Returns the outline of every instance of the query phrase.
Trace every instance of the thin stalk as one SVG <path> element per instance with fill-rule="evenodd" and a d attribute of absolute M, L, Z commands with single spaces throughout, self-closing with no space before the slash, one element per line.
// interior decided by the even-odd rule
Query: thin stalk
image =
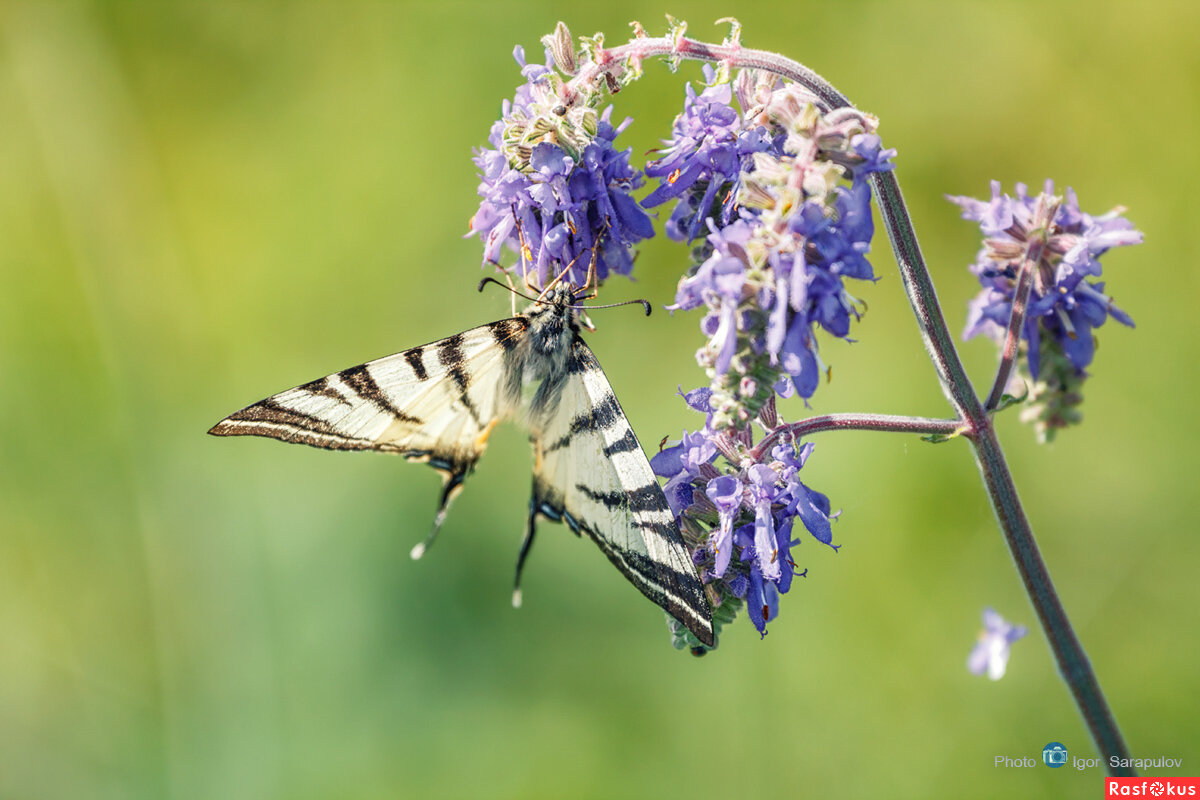
<path fill-rule="evenodd" d="M 1019 345 L 1035 273 L 1039 268 L 1043 251 L 1055 217 L 1061 206 L 1060 198 L 1047 199 L 1043 194 L 1039 199 L 1034 214 L 1034 227 L 1025 236 L 1025 257 L 1020 268 L 1002 350 L 1001 360 L 991 392 L 985 404 L 985 411 L 994 411 L 1001 401 L 1019 351 Z"/>
<path fill-rule="evenodd" d="M 958 414 L 965 436 L 973 445 L 983 481 L 1009 548 L 1059 667 L 1111 775 L 1133 775 L 1132 769 L 1111 767 L 1111 757 L 1129 759 L 1128 751 L 1083 649 L 1067 617 L 1036 544 L 988 413 L 976 394 L 962 364 L 944 318 L 894 171 L 869 175 L 898 264 L 901 278 L 943 389 Z M 796 62 L 774 53 L 743 48 L 736 42 L 718 45 L 698 42 L 682 37 L 652 38 L 641 35 L 622 46 L 596 51 L 594 61 L 584 67 L 572 81 L 578 84 L 599 79 L 606 73 L 621 70 L 627 59 L 635 61 L 654 56 L 721 62 L 732 68 L 767 70 L 798 83 L 817 96 L 826 109 L 853 107 L 849 100 L 815 72 Z"/>
<path fill-rule="evenodd" d="M 1038 241 L 1032 243 L 1020 269 L 1012 303 L 1012 309 L 1002 348 L 1001 358 L 991 392 L 985 404 L 985 409 L 990 412 L 997 408 L 1002 398 L 1015 364 L 1018 352 L 1021 333 L 1024 323 L 1035 270 L 1041 254 L 1043 243 Z"/>
<path fill-rule="evenodd" d="M 750 458 L 757 462 L 773 447 L 780 438 L 787 435 L 797 438 L 822 432 L 840 430 L 853 430 L 948 436 L 965 432 L 963 423 L 959 420 L 876 414 L 857 414 L 845 413 L 816 416 L 780 426 L 770 431 L 752 450 Z"/>

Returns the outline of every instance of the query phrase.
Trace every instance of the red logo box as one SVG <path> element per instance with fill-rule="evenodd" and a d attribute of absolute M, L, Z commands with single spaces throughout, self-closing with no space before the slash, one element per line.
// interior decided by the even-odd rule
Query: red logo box
<path fill-rule="evenodd" d="M 1105 798 L 1124 798 L 1128 797 L 1147 798 L 1200 797 L 1200 777 L 1104 777 Z"/>

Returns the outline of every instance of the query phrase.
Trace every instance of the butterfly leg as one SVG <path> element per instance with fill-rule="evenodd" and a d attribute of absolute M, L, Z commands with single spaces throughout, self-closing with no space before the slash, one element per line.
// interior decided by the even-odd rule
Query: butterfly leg
<path fill-rule="evenodd" d="M 414 546 L 410 553 L 411 558 L 416 560 L 421 558 L 434 541 L 446 517 L 450 504 L 461 492 L 466 475 L 471 471 L 473 465 L 447 464 L 443 465 L 429 462 L 443 474 L 444 484 L 438 511 L 435 517 L 432 529 L 424 541 Z"/>

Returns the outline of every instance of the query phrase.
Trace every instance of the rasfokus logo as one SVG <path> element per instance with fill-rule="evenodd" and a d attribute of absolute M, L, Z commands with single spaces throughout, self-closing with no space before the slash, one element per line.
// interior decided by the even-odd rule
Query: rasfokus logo
<path fill-rule="evenodd" d="M 1058 768 L 1066 764 L 1068 760 L 1068 751 L 1066 747 L 1060 743 L 1056 742 L 1050 742 L 1043 748 L 1042 755 L 1043 763 L 1052 768 Z"/>
<path fill-rule="evenodd" d="M 1165 797 L 1197 797 L 1200 786 L 1200 778 L 1196 777 L 1109 777 L 1105 778 L 1105 798 L 1136 797 L 1160 798 Z"/>

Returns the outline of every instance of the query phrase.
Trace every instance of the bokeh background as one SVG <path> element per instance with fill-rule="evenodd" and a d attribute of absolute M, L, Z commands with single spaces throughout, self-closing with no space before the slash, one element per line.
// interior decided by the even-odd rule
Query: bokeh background
<path fill-rule="evenodd" d="M 964 671 L 984 605 L 1036 625 L 963 443 L 930 446 L 911 436 L 823 434 L 805 474 L 840 510 L 837 554 L 806 542 L 796 554 L 810 576 L 791 591 L 765 642 L 743 621 L 703 660 L 670 650 L 660 612 L 632 591 L 592 546 L 548 525 L 528 567 L 524 609 L 509 607 L 509 585 L 527 502 L 529 452 L 519 430 L 501 430 L 425 561 L 408 559 L 434 513 L 437 475 L 395 459 L 204 436 L 208 426 L 244 404 L 320 375 L 508 315 L 504 292 L 477 293 L 479 245 L 461 238 L 476 204 L 472 154 L 520 77 L 509 53 L 520 42 L 536 57 L 539 37 L 563 16 L 577 35 L 602 30 L 617 42 L 635 17 L 660 33 L 667 10 L 690 21 L 692 34 L 719 40 L 713 20 L 736 12 L 749 45 L 785 52 L 821 71 L 863 108 L 879 115 L 952 328 L 962 328 L 978 234 L 942 193 L 986 195 L 989 180 L 1070 183 L 1093 214 L 1122 203 L 1147 240 L 1104 260 L 1110 291 L 1140 327 L 1106 326 L 1087 391 L 1086 424 L 1045 448 L 1008 412 L 998 426 L 1048 563 L 1135 756 L 1183 758 L 1182 775 L 1200 772 L 1197 684 L 1197 254 L 1196 223 L 1200 7 L 1189 2 L 728 4 L 713 2 L 443 3 L 31 3 L 0 6 L 0 798 L 291 798 L 875 796 L 1099 797 L 1101 770 L 996 769 L 995 756 L 1036 757 L 1050 740 L 1096 756 L 1038 630 L 1015 646 L 1008 676 L 996 684 Z M 835 379 L 814 398 L 812 410 L 948 414 L 881 232 L 857 344 L 824 342 Z M 608 311 L 590 340 L 647 448 L 697 422 L 672 392 L 700 384 L 695 316 Z M 649 63 L 645 80 L 616 99 L 638 121 L 623 138 L 640 154 L 665 132 L 699 66 Z M 603 299 L 670 302 L 682 253 L 658 239 L 642 246 L 634 283 L 613 280 Z M 995 367 L 990 343 L 962 346 L 970 371 L 985 384 Z"/>

